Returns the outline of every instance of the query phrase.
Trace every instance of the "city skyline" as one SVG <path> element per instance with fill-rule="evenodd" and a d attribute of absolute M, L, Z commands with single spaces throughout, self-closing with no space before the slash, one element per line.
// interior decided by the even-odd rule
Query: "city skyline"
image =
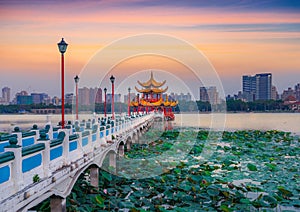
<path fill-rule="evenodd" d="M 254 75 L 255 73 L 268 72 L 273 73 L 274 83 L 280 92 L 289 86 L 296 83 L 299 76 L 300 58 L 300 2 L 288 0 L 283 2 L 278 0 L 262 1 L 242 1 L 232 0 L 224 2 L 216 1 L 163 1 L 123 1 L 119 0 L 109 1 L 68 1 L 60 2 L 47 0 L 42 2 L 32 1 L 1 1 L 0 16 L 1 47 L 0 56 L 2 76 L 0 80 L 0 85 L 11 84 L 12 94 L 22 90 L 40 91 L 59 96 L 60 84 L 60 57 L 56 45 L 63 35 L 69 44 L 65 57 L 66 83 L 66 92 L 72 92 L 74 88 L 73 77 L 78 75 L 94 54 L 104 46 L 123 37 L 144 33 L 157 33 L 168 34 L 188 41 L 202 52 L 214 66 L 223 84 L 226 94 L 240 90 L 241 84 L 234 83 L 244 74 Z M 175 70 L 180 78 L 186 77 L 180 71 Z M 109 71 L 99 67 L 99 72 Z M 192 75 L 189 80 L 193 82 Z"/>
<path fill-rule="evenodd" d="M 242 100 L 246 102 L 251 102 L 257 100 L 278 100 L 280 99 L 284 101 L 292 97 L 297 101 L 300 101 L 300 82 L 294 85 L 290 85 L 279 94 L 276 87 L 272 82 L 272 73 L 258 73 L 255 75 L 245 75 L 241 76 L 242 90 L 238 90 L 238 94 L 226 94 L 226 98 L 233 98 Z M 51 97 L 46 93 L 37 92 L 31 93 L 24 90 L 16 93 L 14 99 L 10 94 L 10 87 L 2 87 L 2 97 L 0 97 L 0 104 L 22 104 L 21 102 L 28 104 L 38 104 L 42 103 L 58 105 L 60 104 L 60 98 L 56 96 Z M 183 92 L 178 93 L 174 92 L 168 92 L 162 96 L 168 95 L 172 100 L 188 101 L 199 100 L 205 102 L 209 102 L 214 105 L 218 104 L 225 99 L 219 96 L 219 92 L 216 86 L 213 85 L 209 86 L 199 86 L 199 93 L 198 97 L 193 97 L 188 91 L 185 95 Z M 104 100 L 104 94 L 102 88 L 92 87 L 79 87 L 79 101 L 81 105 L 89 105 L 94 103 L 102 103 Z M 128 101 L 128 93 L 115 93 L 115 102 L 122 102 L 126 104 Z M 65 100 L 67 104 L 72 104 L 75 97 L 75 93 L 65 93 Z M 111 93 L 107 92 L 107 102 L 111 103 Z M 130 92 L 131 98 L 135 98 L 136 92 Z"/>

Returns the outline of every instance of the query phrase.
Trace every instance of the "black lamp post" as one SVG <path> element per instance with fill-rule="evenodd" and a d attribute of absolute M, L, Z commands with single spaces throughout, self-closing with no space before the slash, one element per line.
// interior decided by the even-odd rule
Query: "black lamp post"
<path fill-rule="evenodd" d="M 110 80 L 112 84 L 112 119 L 114 119 L 114 85 L 115 77 L 112 75 L 111 74 Z"/>
<path fill-rule="evenodd" d="M 76 88 L 76 120 L 78 120 L 78 86 L 79 78 L 77 74 L 74 79 L 75 80 Z"/>
<path fill-rule="evenodd" d="M 60 52 L 61 54 L 61 112 L 62 116 L 61 121 L 62 129 L 64 129 L 65 120 L 64 119 L 64 87 L 64 54 L 66 51 L 68 45 L 64 40 L 64 38 L 62 38 L 62 40 L 57 44 Z"/>
<path fill-rule="evenodd" d="M 105 92 L 104 99 L 104 115 L 106 118 L 106 108 L 107 94 L 107 88 L 104 88 L 104 94 Z"/>

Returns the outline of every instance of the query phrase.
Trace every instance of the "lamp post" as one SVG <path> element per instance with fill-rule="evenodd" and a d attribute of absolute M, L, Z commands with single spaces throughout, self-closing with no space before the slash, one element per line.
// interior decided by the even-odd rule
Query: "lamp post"
<path fill-rule="evenodd" d="M 128 116 L 130 116 L 130 93 L 131 89 L 129 86 L 128 91 Z"/>
<path fill-rule="evenodd" d="M 106 118 L 106 106 L 107 92 L 107 88 L 104 88 L 104 94 L 105 92 L 104 99 L 104 115 Z"/>
<path fill-rule="evenodd" d="M 114 119 L 114 85 L 115 77 L 112 75 L 111 74 L 110 80 L 112 84 L 112 112 L 111 110 L 112 114 L 112 119 Z"/>
<path fill-rule="evenodd" d="M 58 46 L 58 48 L 61 54 L 61 110 L 62 118 L 61 122 L 62 126 L 62 129 L 64 129 L 65 120 L 64 119 L 64 87 L 64 54 L 66 51 L 68 45 L 64 40 L 64 38 L 62 38 L 62 40 L 57 44 Z"/>
<path fill-rule="evenodd" d="M 79 78 L 77 74 L 74 79 L 75 80 L 76 88 L 76 120 L 78 120 L 78 86 Z"/>

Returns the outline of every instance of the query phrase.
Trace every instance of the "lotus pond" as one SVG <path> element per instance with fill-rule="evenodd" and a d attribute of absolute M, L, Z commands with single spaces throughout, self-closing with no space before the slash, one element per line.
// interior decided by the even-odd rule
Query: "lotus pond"
<path fill-rule="evenodd" d="M 300 211 L 300 167 L 299 163 L 300 147 L 299 137 L 287 132 L 275 131 L 245 131 L 223 132 L 221 138 L 214 142 L 207 144 L 208 131 L 187 128 L 183 130 L 175 130 L 163 132 L 158 136 L 157 132 L 147 132 L 145 136 L 149 142 L 145 144 L 134 144 L 124 157 L 118 161 L 118 176 L 101 169 L 99 180 L 99 188 L 95 189 L 88 183 L 88 171 L 82 175 L 77 182 L 67 200 L 67 211 L 74 211 L 215 211 Z M 38 206 L 39 210 L 49 210 L 49 202 L 46 201 Z M 210 152 L 209 158 L 205 158 L 204 150 Z M 162 157 L 165 152 L 169 153 Z"/>

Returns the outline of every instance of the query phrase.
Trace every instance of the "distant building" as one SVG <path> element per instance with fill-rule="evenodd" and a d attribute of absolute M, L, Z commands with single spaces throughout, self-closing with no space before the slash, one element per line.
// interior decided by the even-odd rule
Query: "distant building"
<path fill-rule="evenodd" d="M 284 90 L 281 96 L 281 98 L 283 101 L 287 101 L 287 99 L 292 99 L 290 98 L 293 97 L 293 98 L 291 98 L 297 100 L 296 99 L 296 95 L 294 90 L 290 87 L 286 90 Z"/>
<path fill-rule="evenodd" d="M 29 105 L 33 104 L 32 96 L 27 95 L 27 96 L 22 95 L 18 95 L 16 99 L 17 100 L 17 104 L 20 105 Z"/>
<path fill-rule="evenodd" d="M 91 105 L 97 103 L 102 103 L 102 89 L 100 88 L 89 88 L 85 87 L 83 88 L 79 88 L 78 91 L 78 100 L 80 105 Z"/>
<path fill-rule="evenodd" d="M 200 101 L 207 102 L 209 102 L 209 98 L 208 93 L 206 87 L 200 87 Z"/>
<path fill-rule="evenodd" d="M 69 93 L 65 95 L 65 104 L 67 104 L 72 105 L 75 97 L 73 93 Z"/>
<path fill-rule="evenodd" d="M 100 88 L 98 88 L 95 99 L 95 103 L 100 104 L 98 103 L 102 103 L 102 89 Z"/>
<path fill-rule="evenodd" d="M 98 89 L 99 88 L 90 88 L 89 91 L 89 105 L 94 105 L 95 103 L 97 93 Z"/>
<path fill-rule="evenodd" d="M 217 90 L 216 86 L 212 86 L 210 87 L 200 87 L 200 101 L 206 102 L 210 102 L 210 104 L 214 105 L 219 104 L 220 100 L 219 102 L 219 94 Z"/>
<path fill-rule="evenodd" d="M 249 102 L 257 100 L 270 100 L 272 96 L 272 74 L 270 73 L 263 73 L 261 74 L 257 74 L 254 76 L 244 75 L 242 78 L 243 95 L 245 100 Z"/>
<path fill-rule="evenodd" d="M 125 94 L 123 98 L 125 104 L 129 103 L 128 102 L 128 94 Z M 131 101 L 135 98 L 136 94 L 134 93 L 130 93 L 130 97 Z"/>
<path fill-rule="evenodd" d="M 255 100 L 256 88 L 256 76 L 252 76 L 246 75 L 242 77 L 242 88 L 243 96 L 246 101 L 251 102 Z"/>
<path fill-rule="evenodd" d="M 297 101 L 300 101 L 300 84 L 299 82 L 296 86 L 295 84 L 295 94 Z"/>
<path fill-rule="evenodd" d="M 274 100 L 278 100 L 279 98 L 279 97 L 276 86 L 273 85 L 271 89 L 271 99 Z"/>
<path fill-rule="evenodd" d="M 28 105 L 33 104 L 32 96 L 28 95 L 29 94 L 25 91 L 21 91 L 21 92 L 16 93 L 14 103 L 18 104 L 19 105 Z"/>
<path fill-rule="evenodd" d="M 121 102 L 121 94 L 114 94 L 114 101 L 115 103 L 120 102 Z M 107 93 L 107 103 L 110 103 L 108 104 L 112 103 L 112 94 L 111 93 Z"/>
<path fill-rule="evenodd" d="M 4 104 L 9 104 L 10 102 L 11 89 L 8 87 L 4 87 L 2 90 L 2 97 Z"/>
<path fill-rule="evenodd" d="M 39 104 L 46 103 L 46 101 L 48 98 L 49 97 L 48 94 L 44 93 L 31 93 L 32 101 L 33 104 Z"/>
<path fill-rule="evenodd" d="M 256 74 L 256 94 L 255 99 L 258 100 L 270 100 L 271 98 L 272 79 L 272 74 L 270 73 L 265 73 L 261 74 Z"/>
<path fill-rule="evenodd" d="M 56 96 L 55 95 L 52 99 L 52 104 L 55 105 L 60 105 L 61 103 L 60 98 Z"/>
<path fill-rule="evenodd" d="M 79 105 L 90 105 L 90 92 L 89 88 L 85 87 L 83 88 L 79 88 L 78 91 L 78 97 Z"/>
<path fill-rule="evenodd" d="M 28 92 L 23 90 L 23 91 L 17 93 L 16 96 L 20 96 L 18 95 L 23 96 L 28 96 Z"/>

